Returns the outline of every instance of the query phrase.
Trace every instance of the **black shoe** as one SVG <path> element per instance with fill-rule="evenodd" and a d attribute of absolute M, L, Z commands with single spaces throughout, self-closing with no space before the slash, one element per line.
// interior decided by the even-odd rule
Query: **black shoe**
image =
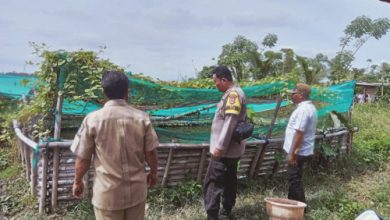
<path fill-rule="evenodd" d="M 223 210 L 222 208 L 219 214 L 220 219 L 231 219 L 231 211 L 229 211 L 223 208 Z"/>

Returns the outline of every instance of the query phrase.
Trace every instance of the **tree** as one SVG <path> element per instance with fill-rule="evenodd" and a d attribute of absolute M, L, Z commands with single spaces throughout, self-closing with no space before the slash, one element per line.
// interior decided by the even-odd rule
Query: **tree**
<path fill-rule="evenodd" d="M 299 72 L 301 76 L 306 83 L 310 85 L 316 83 L 318 83 L 324 76 L 325 71 L 325 66 L 317 59 L 312 59 L 300 56 L 296 56 L 297 61 L 299 65 Z"/>
<path fill-rule="evenodd" d="M 378 40 L 387 33 L 390 27 L 390 19 L 386 18 L 381 18 L 373 20 L 365 16 L 359 16 L 352 21 L 344 30 L 345 36 L 341 38 L 341 45 L 342 47 L 341 52 L 353 43 L 354 51 L 353 49 L 352 55 L 354 56 L 357 52 L 369 39 L 373 37 Z"/>
<path fill-rule="evenodd" d="M 218 64 L 228 66 L 232 71 L 234 78 L 239 82 L 249 77 L 249 71 L 248 66 L 249 58 L 252 53 L 256 52 L 258 48 L 257 44 L 248 39 L 243 36 L 238 35 L 235 39 L 233 43 L 224 45 L 222 48 L 222 52 L 219 57 Z"/>
<path fill-rule="evenodd" d="M 262 42 L 263 47 L 262 51 L 266 49 L 267 48 L 271 48 L 275 46 L 278 40 L 278 36 L 275 34 L 268 33 L 264 38 Z"/>
<path fill-rule="evenodd" d="M 374 38 L 378 40 L 386 34 L 390 28 L 390 20 L 387 18 L 381 18 L 373 20 L 365 16 L 359 16 L 352 21 L 345 29 L 344 32 L 345 36 L 342 37 L 340 41 L 341 50 L 331 61 L 331 66 L 330 79 L 334 81 L 343 79 L 354 78 L 355 74 L 351 73 L 350 69 L 352 65 L 353 60 L 355 59 L 355 55 L 359 50 L 370 38 Z"/>
<path fill-rule="evenodd" d="M 350 71 L 349 69 L 352 64 L 354 57 L 350 51 L 344 51 L 342 52 L 338 52 L 336 56 L 330 61 L 330 77 L 329 75 L 330 80 L 334 82 L 346 79 L 350 76 Z"/>
<path fill-rule="evenodd" d="M 207 78 L 211 78 L 212 76 L 212 70 L 216 67 L 214 66 L 203 66 L 202 70 L 201 71 L 197 73 L 197 78 L 203 79 Z"/>
<path fill-rule="evenodd" d="M 277 72 L 278 68 L 277 69 L 278 64 L 282 58 L 282 54 L 278 52 L 268 51 L 266 51 L 263 55 L 257 51 L 256 51 L 252 53 L 251 52 L 249 61 L 250 63 L 250 71 L 252 74 L 252 78 L 258 80 L 268 76 L 276 76 L 278 71 Z"/>
<path fill-rule="evenodd" d="M 263 48 L 259 51 L 254 51 L 249 54 L 249 69 L 252 75 L 252 78 L 258 80 L 271 75 L 275 76 L 278 72 L 278 65 L 282 59 L 282 55 L 280 52 L 266 51 L 264 52 L 265 49 L 274 47 L 276 45 L 278 38 L 276 34 L 267 34 L 264 38 L 262 42 Z"/>

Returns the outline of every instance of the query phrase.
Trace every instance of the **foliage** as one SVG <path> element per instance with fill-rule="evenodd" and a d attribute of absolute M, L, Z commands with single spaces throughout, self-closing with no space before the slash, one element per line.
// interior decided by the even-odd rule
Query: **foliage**
<path fill-rule="evenodd" d="M 352 64 L 353 60 L 355 59 L 355 55 L 359 50 L 369 39 L 373 37 L 378 40 L 386 34 L 390 28 L 390 20 L 387 18 L 381 18 L 374 20 L 365 16 L 359 16 L 352 21 L 345 29 L 344 32 L 345 36 L 342 37 L 340 41 L 341 50 L 337 54 L 331 61 L 331 66 L 330 79 L 336 82 L 342 79 L 351 79 L 355 75 L 350 71 Z"/>
<path fill-rule="evenodd" d="M 102 93 L 101 80 L 102 73 L 108 70 L 122 70 L 118 67 L 107 60 L 100 60 L 95 52 L 82 50 L 73 52 L 67 52 L 62 50 L 54 51 L 49 51 L 38 45 L 32 44 L 35 50 L 35 52 L 43 61 L 39 63 L 40 69 L 35 74 L 38 78 L 38 84 L 36 88 L 36 94 L 29 104 L 24 106 L 20 113 L 19 119 L 23 122 L 30 121 L 36 121 L 32 127 L 33 133 L 36 138 L 41 138 L 46 137 L 51 134 L 45 121 L 45 119 L 52 117 L 56 114 L 55 110 L 57 101 L 56 97 L 60 95 L 71 101 L 83 100 L 84 101 L 92 101 L 103 103 L 104 97 Z"/>
<path fill-rule="evenodd" d="M 300 56 L 296 56 L 297 61 L 299 65 L 299 70 L 301 74 L 299 75 L 303 76 L 303 80 L 302 81 L 310 85 L 313 84 L 317 83 L 321 80 L 324 75 L 324 66 L 319 62 L 315 59 L 311 59 Z"/>
<path fill-rule="evenodd" d="M 264 38 L 262 42 L 262 44 L 264 47 L 265 48 L 271 48 L 275 46 L 278 40 L 278 36 L 276 34 L 272 34 L 270 33 L 268 34 L 264 37 Z"/>
<path fill-rule="evenodd" d="M 356 18 L 344 29 L 345 36 L 341 38 L 340 43 L 342 47 L 342 51 L 353 43 L 354 50 L 352 55 L 353 57 L 356 53 L 367 40 L 373 37 L 378 40 L 386 34 L 390 28 L 390 18 L 381 18 L 373 20 L 363 15 Z"/>
<path fill-rule="evenodd" d="M 255 43 L 248 39 L 243 36 L 238 35 L 235 39 L 233 43 L 224 45 L 222 48 L 222 52 L 219 56 L 218 64 L 227 66 L 231 68 L 234 78 L 239 82 L 244 79 L 248 78 L 249 74 L 248 66 L 247 66 L 249 59 L 249 55 L 257 51 L 258 47 Z"/>
<path fill-rule="evenodd" d="M 390 27 L 390 22 L 389 18 L 380 18 L 373 20 L 365 16 L 359 16 L 352 21 L 344 30 L 344 35 L 340 41 L 341 50 L 333 58 L 329 59 L 325 56 L 320 54 L 313 58 L 306 58 L 296 55 L 291 48 L 284 48 L 279 51 L 266 50 L 275 46 L 279 37 L 275 34 L 269 34 L 264 37 L 261 48 L 254 42 L 240 35 L 236 37 L 233 43 L 223 45 L 221 53 L 218 58 L 218 64 L 228 66 L 231 70 L 237 82 L 248 81 L 252 79 L 258 80 L 270 76 L 278 77 L 295 72 L 299 74 L 301 80 L 310 84 L 319 82 L 324 79 L 329 79 L 333 82 L 339 82 L 343 80 L 358 79 L 363 75 L 364 70 L 356 68 L 352 68 L 352 64 L 359 49 L 371 38 L 378 40 L 387 34 Z M 198 78 L 204 78 L 209 76 L 208 72 L 208 68 L 206 65 L 198 75 Z M 373 81 L 378 81 L 378 75 L 373 75 Z"/>
<path fill-rule="evenodd" d="M 204 88 L 213 89 L 215 88 L 214 83 L 211 77 L 209 78 L 201 78 L 185 81 L 180 82 L 178 81 L 166 82 L 162 82 L 161 85 L 168 85 L 180 88 Z"/>
<path fill-rule="evenodd" d="M 339 219 L 354 219 L 357 215 L 357 214 L 364 210 L 364 206 L 360 203 L 356 201 L 352 200 L 347 196 L 347 192 L 343 191 L 343 189 L 335 189 L 335 191 L 322 191 L 318 192 L 315 198 L 310 201 L 312 209 L 326 209 L 334 213 L 338 213 Z"/>
<path fill-rule="evenodd" d="M 20 102 L 18 101 L 3 99 L 0 98 L 0 147 L 11 147 L 13 144 L 14 140 L 14 134 L 13 130 L 12 119 L 16 118 L 16 113 L 20 107 Z"/>
<path fill-rule="evenodd" d="M 207 79 L 212 78 L 212 70 L 216 67 L 214 66 L 203 66 L 202 70 L 201 71 L 197 73 L 197 78 L 200 79 Z"/>
<path fill-rule="evenodd" d="M 195 181 L 188 178 L 187 180 L 180 184 L 172 188 L 165 188 L 161 187 L 151 190 L 148 195 L 148 200 L 150 200 L 155 208 L 163 207 L 168 205 L 172 208 L 182 207 L 187 204 L 190 204 L 198 199 L 202 192 L 202 185 Z"/>
<path fill-rule="evenodd" d="M 364 161 L 368 162 L 377 163 L 381 163 L 390 161 L 390 114 L 388 110 L 388 104 L 379 102 L 379 103 L 356 105 L 354 111 L 353 124 L 359 127 L 359 132 L 354 138 L 356 149 L 358 151 L 365 155 Z"/>
<path fill-rule="evenodd" d="M 0 212 L 7 216 L 13 216 L 17 213 L 22 211 L 26 208 L 32 208 L 34 198 L 30 195 L 28 182 L 21 176 L 20 171 L 22 170 L 19 164 L 11 163 L 8 167 L 0 172 L 0 182 L 4 183 L 6 195 L 0 195 L 0 205 L 1 209 Z"/>

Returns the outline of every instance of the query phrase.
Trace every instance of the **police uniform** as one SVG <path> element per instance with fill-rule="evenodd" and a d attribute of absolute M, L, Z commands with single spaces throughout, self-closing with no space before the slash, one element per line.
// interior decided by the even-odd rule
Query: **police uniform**
<path fill-rule="evenodd" d="M 218 214 L 220 206 L 221 197 L 222 199 L 223 212 L 230 214 L 231 210 L 235 204 L 237 189 L 237 165 L 240 158 L 243 154 L 245 150 L 245 140 L 238 142 L 232 139 L 233 131 L 238 123 L 245 120 L 246 116 L 246 100 L 245 95 L 241 88 L 233 86 L 226 91 L 221 100 L 217 105 L 217 109 L 212 123 L 210 143 L 210 152 L 213 152 L 215 148 L 223 150 L 223 154 L 221 158 L 211 158 L 205 179 L 204 190 L 204 199 L 206 211 L 209 219 L 218 219 Z"/>
<path fill-rule="evenodd" d="M 71 149 L 78 157 L 89 160 L 94 156 L 94 165 L 96 174 L 94 179 L 92 203 L 96 210 L 100 210 L 103 212 L 121 210 L 140 206 L 140 210 L 144 209 L 147 193 L 147 175 L 145 171 L 145 153 L 154 150 L 158 145 L 158 139 L 155 131 L 147 114 L 128 105 L 126 101 L 121 99 L 109 100 L 102 109 L 91 113 L 86 116 L 73 142 Z"/>

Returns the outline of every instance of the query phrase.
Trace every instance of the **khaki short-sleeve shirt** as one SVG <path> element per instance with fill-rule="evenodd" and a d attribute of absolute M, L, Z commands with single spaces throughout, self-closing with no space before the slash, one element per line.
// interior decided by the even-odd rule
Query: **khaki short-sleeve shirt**
<path fill-rule="evenodd" d="M 147 178 L 145 170 L 145 152 L 151 151 L 158 146 L 158 139 L 155 131 L 147 114 L 128 105 L 126 100 L 109 100 L 103 108 L 87 115 L 74 139 L 71 149 L 78 157 L 85 159 L 91 159 L 94 155 L 94 164 L 96 173 L 94 181 L 92 202 L 95 207 L 105 210 L 118 210 L 128 208 L 136 205 L 146 200 L 147 192 Z"/>

